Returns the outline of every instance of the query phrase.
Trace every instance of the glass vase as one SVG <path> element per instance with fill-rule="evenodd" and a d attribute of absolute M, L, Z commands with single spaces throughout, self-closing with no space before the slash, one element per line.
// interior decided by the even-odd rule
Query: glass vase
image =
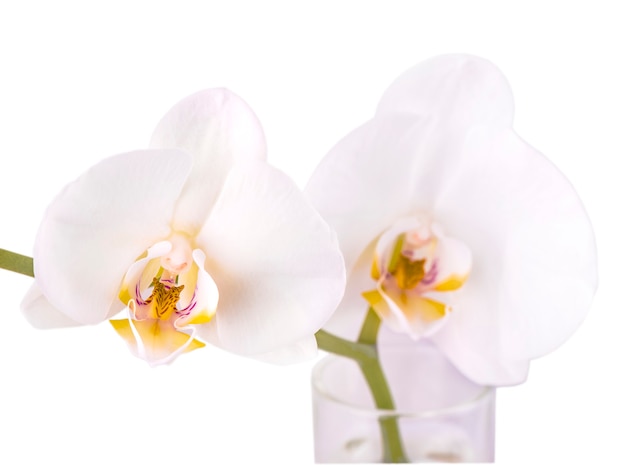
<path fill-rule="evenodd" d="M 383 455 L 380 420 L 396 419 L 405 456 L 411 463 L 428 462 L 493 462 L 495 438 L 495 388 L 478 385 L 467 379 L 432 345 L 425 343 L 383 345 L 379 350 L 381 363 L 396 405 L 396 410 L 377 410 L 370 391 L 356 362 L 340 356 L 328 355 L 315 366 L 312 374 L 314 415 L 315 458 L 317 463 L 382 463 Z"/>

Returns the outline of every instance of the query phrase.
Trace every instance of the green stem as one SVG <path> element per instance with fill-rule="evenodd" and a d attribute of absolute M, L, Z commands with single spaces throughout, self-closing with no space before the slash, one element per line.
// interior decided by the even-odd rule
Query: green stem
<path fill-rule="evenodd" d="M 353 359 L 359 363 L 376 358 L 377 357 L 376 348 L 368 344 L 363 344 L 352 342 L 334 335 L 323 330 L 319 330 L 315 335 L 319 348 L 331 353 Z"/>
<path fill-rule="evenodd" d="M 376 349 L 376 357 L 358 364 L 366 380 L 378 409 L 385 410 L 395 410 L 395 404 L 378 356 L 378 352 Z M 399 429 L 397 416 L 390 415 L 379 419 L 383 445 L 383 458 L 386 463 L 404 463 L 408 462 L 404 452 L 401 435 Z M 378 335 L 382 320 L 371 306 L 368 311 L 358 338 L 358 343 L 371 344 L 375 349 Z"/>
<path fill-rule="evenodd" d="M 373 309 L 372 307 L 369 307 L 358 338 L 358 343 L 376 345 L 378 333 L 381 325 L 381 321 L 379 316 Z"/>
<path fill-rule="evenodd" d="M 0 249 L 0 268 L 22 274 L 27 276 L 34 277 L 33 259 L 30 257 L 15 253 L 4 249 Z"/>
<path fill-rule="evenodd" d="M 316 335 L 319 348 L 335 354 L 350 358 L 357 362 L 372 394 L 376 407 L 381 410 L 395 410 L 395 405 L 379 359 L 376 345 L 377 337 L 381 322 L 375 311 L 370 307 L 364 322 L 357 342 L 349 341 L 321 330 Z M 379 417 L 379 423 L 381 431 L 383 450 L 383 461 L 389 463 L 404 463 L 408 462 L 404 452 L 397 419 L 394 415 Z"/>

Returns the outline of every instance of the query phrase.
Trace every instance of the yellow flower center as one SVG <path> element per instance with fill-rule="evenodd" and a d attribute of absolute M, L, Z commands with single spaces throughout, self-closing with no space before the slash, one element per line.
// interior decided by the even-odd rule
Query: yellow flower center
<path fill-rule="evenodd" d="M 199 249 L 193 250 L 189 238 L 180 234 L 173 234 L 167 241 L 159 242 L 147 250 L 129 269 L 123 281 L 119 296 L 128 309 L 128 318 L 121 320 L 110 320 L 116 330 L 127 342 L 134 353 L 154 365 L 168 363 L 181 353 L 206 345 L 194 338 L 195 329 L 192 325 L 209 323 L 215 313 L 219 296 L 216 284 L 204 268 L 205 254 Z"/>
<path fill-rule="evenodd" d="M 370 276 L 376 281 L 376 289 L 364 292 L 362 295 L 383 320 L 390 322 L 391 326 L 401 332 L 406 332 L 415 337 L 435 328 L 436 321 L 443 320 L 451 309 L 451 298 L 448 291 L 458 290 L 467 279 L 471 265 L 471 255 L 468 248 L 458 240 L 444 236 L 437 225 L 415 218 L 403 218 L 381 235 L 377 242 Z"/>
<path fill-rule="evenodd" d="M 169 319 L 172 314 L 176 311 L 176 306 L 180 297 L 181 292 L 185 286 L 175 287 L 177 286 L 168 287 L 156 277 L 154 277 L 152 283 L 153 289 L 152 293 L 148 299 L 146 299 L 145 304 L 155 303 L 152 308 L 153 314 L 155 319 Z"/>

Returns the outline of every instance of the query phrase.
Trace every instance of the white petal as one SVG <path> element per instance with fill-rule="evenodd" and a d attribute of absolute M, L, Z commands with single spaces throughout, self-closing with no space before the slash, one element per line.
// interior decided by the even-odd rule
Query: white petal
<path fill-rule="evenodd" d="M 446 339 L 446 343 L 465 346 L 462 350 L 474 352 L 486 351 L 485 356 L 494 351 L 494 343 L 500 358 L 506 360 L 521 360 L 538 357 L 552 350 L 565 341 L 581 322 L 588 311 L 597 282 L 596 253 L 593 233 L 585 211 L 574 189 L 559 171 L 540 154 L 523 142 L 511 130 L 495 134 L 476 131 L 468 141 L 460 170 L 466 174 L 441 194 L 436 210 L 447 231 L 458 233 L 457 237 L 470 247 L 474 260 L 471 272 L 448 326 L 457 326 Z"/>
<path fill-rule="evenodd" d="M 440 143 L 431 138 L 432 131 L 431 122 L 406 115 L 396 115 L 371 121 L 358 128 L 338 143 L 323 160 L 311 177 L 305 191 L 323 217 L 336 230 L 348 271 L 352 267 L 365 247 L 375 238 L 394 223 L 396 219 L 419 212 L 419 204 L 427 205 L 432 196 L 431 191 L 439 180 L 431 174 L 436 170 L 431 166 L 440 164 L 439 157 L 442 151 L 432 150 L 431 143 Z M 415 196 L 416 189 L 425 195 Z"/>
<path fill-rule="evenodd" d="M 191 291 L 193 299 L 187 298 L 193 302 L 194 307 L 188 315 L 177 320 L 177 327 L 193 324 L 201 324 L 208 323 L 213 317 L 217 308 L 219 300 L 219 291 L 215 282 L 211 276 L 207 273 L 205 265 L 206 257 L 203 251 L 199 249 L 195 249 L 192 253 L 193 259 L 197 269 L 197 274 L 195 282 Z"/>
<path fill-rule="evenodd" d="M 437 264 L 437 277 L 430 287 L 439 290 L 454 290 L 457 286 L 461 286 L 471 271 L 472 259 L 472 255 L 470 249 L 461 241 L 455 238 L 438 235 L 436 254 Z"/>
<path fill-rule="evenodd" d="M 409 70 L 390 86 L 381 100 L 376 117 L 347 136 L 332 149 L 317 169 L 306 189 L 318 210 L 337 232 L 348 270 L 371 239 L 379 234 L 401 216 L 438 214 L 431 210 L 439 195 L 463 173 L 458 167 L 468 135 L 478 126 L 488 126 L 493 130 L 511 125 L 513 113 L 513 101 L 508 83 L 498 69 L 486 60 L 466 55 L 445 55 L 428 61 Z"/>
<path fill-rule="evenodd" d="M 317 354 L 317 343 L 314 335 L 301 340 L 294 344 L 277 350 L 259 355 L 254 357 L 255 359 L 266 362 L 278 365 L 287 365 L 312 360 Z"/>
<path fill-rule="evenodd" d="M 21 302 L 21 307 L 22 313 L 28 322 L 36 328 L 43 329 L 59 328 L 77 326 L 81 324 L 71 319 L 51 305 L 38 287 L 34 282 Z"/>
<path fill-rule="evenodd" d="M 171 218 L 176 200 L 190 169 L 191 159 L 185 153 L 173 150 L 147 150 L 123 154 L 106 159 L 93 167 L 59 194 L 48 208 L 39 230 L 35 245 L 34 260 L 36 282 L 51 304 L 72 319 L 84 324 L 97 323 L 107 318 L 112 304 L 117 298 L 123 277 L 129 268 L 148 247 L 169 235 Z"/>
<path fill-rule="evenodd" d="M 395 80 L 385 92 L 378 106 L 378 114 L 405 113 L 433 117 L 459 129 L 477 125 L 506 128 L 511 126 L 513 117 L 513 102 L 511 90 L 506 79 L 498 69 L 487 60 L 469 55 L 442 55 L 423 62 L 408 70 Z"/>
<path fill-rule="evenodd" d="M 236 95 L 225 89 L 209 89 L 194 94 L 177 103 L 159 122 L 152 136 L 150 146 L 154 148 L 180 148 L 193 155 L 193 168 L 176 208 L 175 220 L 176 228 L 194 236 L 204 222 L 217 198 L 228 173 L 234 163 L 250 160 L 263 160 L 267 157 L 265 139 L 259 121 L 246 103 Z"/>
<path fill-rule="evenodd" d="M 497 319 L 493 319 L 493 312 L 474 312 L 474 318 L 468 316 L 475 308 L 464 307 L 455 309 L 449 314 L 446 324 L 430 338 L 449 359 L 465 376 L 478 384 L 496 386 L 516 385 L 524 382 L 527 378 L 529 366 L 529 360 L 512 360 L 504 355 L 508 342 L 499 330 Z M 474 301 L 480 301 L 482 297 L 476 296 Z M 458 318 L 466 310 L 464 319 Z M 473 324 L 466 324 L 470 319 Z"/>
<path fill-rule="evenodd" d="M 131 317 L 135 314 L 134 303 L 132 300 L 128 309 L 128 318 L 120 320 L 110 320 L 111 324 L 118 334 L 122 337 L 133 354 L 147 362 L 151 366 L 165 365 L 174 361 L 179 355 L 204 347 L 204 343 L 194 338 L 195 332 L 193 328 L 181 330 L 172 325 L 171 320 L 151 319 L 135 320 Z"/>
<path fill-rule="evenodd" d="M 207 270 L 215 280 L 220 293 L 220 299 L 214 320 L 205 327 L 199 326 L 200 334 L 207 340 L 234 352 L 250 355 L 261 354 L 292 345 L 316 332 L 332 314 L 343 293 L 345 281 L 343 261 L 333 232 L 288 177 L 263 162 L 234 167 L 228 178 L 223 191 L 197 241 L 207 256 Z"/>
<path fill-rule="evenodd" d="M 369 304 L 362 296 L 362 292 L 376 288 L 376 282 L 371 278 L 372 258 L 373 257 L 376 243 L 372 242 L 363 252 L 348 274 L 345 293 L 336 311 L 324 325 L 324 329 L 338 336 L 351 340 L 356 340 L 358 336 L 368 310 Z"/>

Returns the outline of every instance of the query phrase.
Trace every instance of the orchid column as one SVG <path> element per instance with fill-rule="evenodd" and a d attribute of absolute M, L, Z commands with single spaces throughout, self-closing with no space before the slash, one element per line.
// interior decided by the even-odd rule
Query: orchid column
<path fill-rule="evenodd" d="M 387 341 L 433 346 L 469 380 L 479 386 L 514 385 L 525 381 L 530 360 L 550 352 L 564 342 L 579 325 L 588 311 L 596 285 L 596 257 L 593 233 L 584 208 L 570 183 L 546 158 L 523 141 L 513 130 L 513 98 L 503 75 L 488 61 L 471 56 L 449 55 L 428 60 L 401 75 L 384 93 L 374 117 L 341 140 L 319 165 L 306 189 L 314 204 L 338 234 L 348 273 L 346 292 L 337 312 L 325 327 L 329 333 L 355 341 L 368 310 L 388 329 Z"/>

